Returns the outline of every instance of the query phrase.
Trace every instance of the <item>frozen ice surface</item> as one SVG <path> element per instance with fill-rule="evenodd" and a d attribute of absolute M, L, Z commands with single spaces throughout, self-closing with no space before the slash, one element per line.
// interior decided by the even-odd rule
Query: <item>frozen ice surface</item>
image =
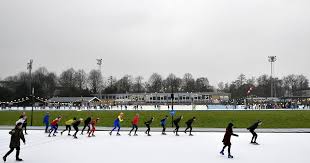
<path fill-rule="evenodd" d="M 89 138 L 84 135 L 78 134 L 78 139 L 74 139 L 65 133 L 61 136 L 59 132 L 56 137 L 49 137 L 42 131 L 37 131 L 31 130 L 26 137 L 26 145 L 21 144 L 21 153 L 20 157 L 26 162 L 31 163 L 68 163 L 72 162 L 77 163 L 86 163 L 84 162 L 101 163 L 159 163 L 221 163 L 227 162 L 250 163 L 309 163 L 310 159 L 307 155 L 310 148 L 310 134 L 304 133 L 258 133 L 258 141 L 261 145 L 253 145 L 249 143 L 251 137 L 251 133 L 239 133 L 239 137 L 232 137 L 232 151 L 233 159 L 227 159 L 227 147 L 225 151 L 225 156 L 218 154 L 222 148 L 222 140 L 224 133 L 194 133 L 195 136 L 190 137 L 181 132 L 179 138 L 170 133 L 166 133 L 169 135 L 163 136 L 158 132 L 151 132 L 152 136 L 148 137 L 143 132 L 139 132 L 137 137 L 131 136 L 127 136 L 128 132 L 121 132 L 121 136 L 116 136 L 114 132 L 112 137 L 106 132 L 101 131 L 95 133 L 96 137 Z M 7 130 L 0 130 L 0 150 L 1 158 L 10 149 L 8 148 L 10 137 Z M 15 150 L 7 159 L 7 163 L 15 162 Z"/>

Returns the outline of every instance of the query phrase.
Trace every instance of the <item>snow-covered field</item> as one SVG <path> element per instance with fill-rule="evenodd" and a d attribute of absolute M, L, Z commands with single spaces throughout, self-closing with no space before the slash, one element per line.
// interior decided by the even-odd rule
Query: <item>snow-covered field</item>
<path fill-rule="evenodd" d="M 170 132 L 167 136 L 163 136 L 158 132 L 153 132 L 151 137 L 146 136 L 144 133 L 140 132 L 138 137 L 129 137 L 127 132 L 121 132 L 122 136 L 109 136 L 107 132 L 97 132 L 95 137 L 89 138 L 84 135 L 78 135 L 78 139 L 74 139 L 65 133 L 63 136 L 49 137 L 41 131 L 29 131 L 29 135 L 26 135 L 26 145 L 21 144 L 21 157 L 25 162 L 32 163 L 83 163 L 87 162 L 94 163 L 149 163 L 189 163 L 193 162 L 210 163 L 234 162 L 243 163 L 289 163 L 293 162 L 298 163 L 310 163 L 310 158 L 308 155 L 310 147 L 309 134 L 303 133 L 294 134 L 266 133 L 259 133 L 258 139 L 259 145 L 252 145 L 248 143 L 251 137 L 250 133 L 240 133 L 238 137 L 232 137 L 232 151 L 233 159 L 227 159 L 227 150 L 224 157 L 218 153 L 222 148 L 222 140 L 224 133 L 194 133 L 195 136 L 190 137 L 181 132 L 180 137 L 173 136 Z M 10 138 L 7 130 L 0 130 L 0 150 L 1 158 L 7 152 Z M 15 151 L 8 158 L 7 163 L 15 162 Z"/>

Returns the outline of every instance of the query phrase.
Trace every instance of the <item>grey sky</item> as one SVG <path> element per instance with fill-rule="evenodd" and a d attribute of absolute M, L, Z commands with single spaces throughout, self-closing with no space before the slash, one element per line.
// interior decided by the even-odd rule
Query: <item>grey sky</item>
<path fill-rule="evenodd" d="M 125 74 L 135 75 L 141 75 L 147 78 L 155 71 L 166 77 L 170 71 L 181 77 L 187 72 L 193 73 L 194 77 L 207 76 L 213 85 L 220 81 L 233 81 L 241 72 L 249 76 L 256 76 L 266 73 L 270 73 L 267 55 L 274 55 L 279 56 L 276 65 L 276 75 L 280 77 L 292 73 L 303 74 L 310 78 L 309 66 L 310 56 L 310 0 L 304 0 L 166 0 L 109 0 L 87 1 L 78 0 L 66 1 L 62 0 L 44 1 L 40 0 L 20 1 L 10 0 L 0 2 L 0 78 L 15 74 L 26 69 L 26 64 L 30 58 L 34 59 L 34 69 L 44 65 L 49 70 L 58 74 L 63 70 L 72 67 L 76 69 L 83 68 L 86 72 L 97 67 L 96 58 L 103 58 L 103 76 L 113 75 L 119 77 Z"/>

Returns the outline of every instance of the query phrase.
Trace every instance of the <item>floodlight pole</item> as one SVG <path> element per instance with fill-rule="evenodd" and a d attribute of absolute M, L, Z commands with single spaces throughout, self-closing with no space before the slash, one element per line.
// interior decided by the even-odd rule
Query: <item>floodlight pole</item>
<path fill-rule="evenodd" d="M 102 66 L 102 59 L 95 59 L 97 60 L 97 64 L 99 67 L 98 66 L 100 74 L 102 75 L 102 70 L 101 72 Z M 102 98 L 101 89 L 99 86 L 99 94 L 101 100 Z"/>
<path fill-rule="evenodd" d="M 275 96 L 274 95 L 274 90 L 273 75 L 273 63 L 277 60 L 276 56 L 268 56 L 269 59 L 268 60 L 271 64 L 271 73 L 270 77 L 271 89 L 271 97 Z"/>
<path fill-rule="evenodd" d="M 34 105 L 34 88 L 32 88 L 32 75 L 31 77 L 32 67 L 33 61 L 31 58 L 28 64 L 27 62 L 27 68 L 29 71 L 29 82 L 30 96 L 32 97 L 31 104 L 32 102 L 31 117 L 31 127 L 33 124 L 33 111 L 34 107 L 33 109 Z"/>

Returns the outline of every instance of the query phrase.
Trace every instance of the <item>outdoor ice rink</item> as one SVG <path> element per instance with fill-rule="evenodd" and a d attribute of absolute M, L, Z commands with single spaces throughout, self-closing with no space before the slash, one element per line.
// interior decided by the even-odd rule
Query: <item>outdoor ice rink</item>
<path fill-rule="evenodd" d="M 229 162 L 248 163 L 310 163 L 310 158 L 308 155 L 310 147 L 310 134 L 304 133 L 259 133 L 258 139 L 259 145 L 254 145 L 248 144 L 252 134 L 246 133 L 237 133 L 240 137 L 232 137 L 232 151 L 233 159 L 227 159 L 227 148 L 225 151 L 225 156 L 218 154 L 222 148 L 222 140 L 224 133 L 216 132 L 204 132 L 194 133 L 194 137 L 190 137 L 181 132 L 179 138 L 170 133 L 166 136 L 162 136 L 159 132 L 153 132 L 151 137 L 146 136 L 143 132 L 139 132 L 137 137 L 129 137 L 127 132 L 121 132 L 121 136 L 109 136 L 108 132 L 100 131 L 96 132 L 96 137 L 89 138 L 84 135 L 78 135 L 78 140 L 64 134 L 63 136 L 49 137 L 40 130 L 31 130 L 26 137 L 26 145 L 21 144 L 21 153 L 20 157 L 26 162 L 31 163 L 84 163 L 89 162 L 94 163 L 98 162 L 103 163 L 161 163 L 188 163 L 192 162 L 215 163 Z M 1 159 L 8 149 L 10 138 L 7 130 L 0 130 L 0 149 Z M 7 163 L 15 162 L 15 150 L 7 159 Z"/>

